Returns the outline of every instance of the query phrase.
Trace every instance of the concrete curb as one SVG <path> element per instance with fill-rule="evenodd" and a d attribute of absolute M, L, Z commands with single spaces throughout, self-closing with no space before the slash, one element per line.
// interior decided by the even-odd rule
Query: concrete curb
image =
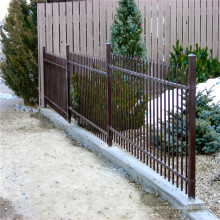
<path fill-rule="evenodd" d="M 46 117 L 56 124 L 60 128 L 66 131 L 70 135 L 76 139 L 83 144 L 83 146 L 101 154 L 107 159 L 111 161 L 114 165 L 121 168 L 129 174 L 132 179 L 143 186 L 143 188 L 152 193 L 158 193 L 161 199 L 166 200 L 174 207 L 182 211 L 188 218 L 197 220 L 210 219 L 217 220 L 218 218 L 206 210 L 206 204 L 202 201 L 196 197 L 195 200 L 190 200 L 187 195 L 182 192 L 150 168 L 129 154 L 115 146 L 111 147 L 108 147 L 107 144 L 98 138 L 90 132 L 80 127 L 75 123 L 70 124 L 63 118 L 51 109 L 40 108 L 40 112 Z"/>

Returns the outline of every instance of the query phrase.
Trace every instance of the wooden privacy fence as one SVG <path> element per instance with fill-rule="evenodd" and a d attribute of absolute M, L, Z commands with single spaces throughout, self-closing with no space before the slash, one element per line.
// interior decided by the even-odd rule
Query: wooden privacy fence
<path fill-rule="evenodd" d="M 75 0 L 61 3 L 38 3 L 38 8 L 37 12 L 38 18 L 39 72 L 39 83 L 40 105 L 43 104 L 44 85 L 43 80 L 43 53 L 42 49 L 45 45 L 47 52 L 66 58 L 66 44 L 70 44 L 70 51 L 81 54 L 103 58 L 106 56 L 105 44 L 109 41 L 111 32 L 110 28 L 118 5 L 118 0 Z M 209 49 L 213 48 L 213 55 L 220 57 L 220 15 L 219 17 L 220 4 L 219 0 L 136 0 L 137 6 L 141 12 L 144 24 L 142 38 L 146 46 L 148 59 L 157 60 L 164 60 L 168 64 L 170 54 L 173 46 L 178 38 L 185 49 L 188 45 L 195 46 L 196 42 L 202 47 L 208 46 Z"/>
<path fill-rule="evenodd" d="M 110 43 L 107 46 L 107 59 L 91 58 L 87 56 L 83 56 L 69 51 L 69 46 L 67 46 L 66 59 L 44 52 L 44 59 L 45 104 L 49 105 L 53 108 L 67 120 L 71 123 L 71 115 L 84 127 L 96 135 L 111 146 L 113 141 L 154 170 L 182 191 L 184 190 L 189 197 L 195 198 L 195 121 L 196 59 L 196 55 L 188 55 L 189 68 L 188 72 L 172 68 L 168 66 L 156 63 L 119 56 L 112 54 L 110 48 Z"/>

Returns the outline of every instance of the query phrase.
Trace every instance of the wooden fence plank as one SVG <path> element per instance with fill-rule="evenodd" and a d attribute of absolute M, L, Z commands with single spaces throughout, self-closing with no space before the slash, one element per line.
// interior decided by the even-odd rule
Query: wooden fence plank
<path fill-rule="evenodd" d="M 163 62 L 164 42 L 163 44 L 164 35 L 163 37 L 164 31 L 164 26 L 163 22 L 164 12 L 164 1 L 162 0 L 158 0 L 158 62 Z"/>
<path fill-rule="evenodd" d="M 148 59 L 151 59 L 152 57 L 152 50 L 151 35 L 152 31 L 151 30 L 151 0 L 145 0 L 146 6 L 146 22 L 145 26 L 146 30 L 145 29 L 146 35 L 146 41 L 147 55 Z"/>
<path fill-rule="evenodd" d="M 43 48 L 45 45 L 46 40 L 45 37 L 45 4 L 43 3 L 39 3 L 37 7 L 38 25 L 38 52 L 39 58 L 38 56 L 39 69 L 38 67 L 39 75 L 39 105 L 42 106 L 44 105 L 44 81 L 43 58 Z"/>
<path fill-rule="evenodd" d="M 197 42 L 199 46 L 201 45 L 200 34 L 201 34 L 200 21 L 200 0 L 195 0 L 195 46 Z"/>
<path fill-rule="evenodd" d="M 77 1 L 73 1 L 73 16 L 74 20 L 73 25 L 74 23 L 74 51 L 75 53 L 79 53 L 79 2 Z"/>
<path fill-rule="evenodd" d="M 92 0 L 87 0 L 87 55 L 92 56 L 93 56 L 93 33 L 92 26 L 93 28 L 92 23 L 93 25 L 92 18 Z"/>
<path fill-rule="evenodd" d="M 100 45 L 100 37 L 99 32 L 100 34 L 99 23 L 99 13 L 100 15 L 99 10 L 99 0 L 93 0 L 93 9 L 94 25 L 94 56 L 96 57 L 100 57 L 99 47 Z"/>
<path fill-rule="evenodd" d="M 164 5 L 165 9 L 165 31 L 164 29 L 165 33 L 165 63 L 168 63 L 169 62 L 169 58 L 171 45 L 171 30 L 170 32 L 171 26 L 170 24 L 171 20 L 171 13 L 170 2 L 166 0 L 164 0 L 165 6 Z"/>
<path fill-rule="evenodd" d="M 142 16 L 142 23 L 143 25 L 142 26 L 143 30 L 141 36 L 142 38 L 142 42 L 146 42 L 143 40 L 146 38 L 144 37 L 145 35 L 144 25 L 145 21 L 144 23 L 145 17 L 145 1 L 143 0 L 139 0 L 138 5 L 140 11 Z"/>
<path fill-rule="evenodd" d="M 183 41 L 182 38 L 183 34 L 182 21 L 182 15 L 183 17 L 182 12 L 182 0 L 177 0 L 176 4 L 177 2 L 177 39 L 179 39 L 180 45 L 183 45 Z"/>
<path fill-rule="evenodd" d="M 85 55 L 86 53 L 86 16 L 85 1 L 80 1 L 80 49 L 81 53 Z"/>
<path fill-rule="evenodd" d="M 213 50 L 213 55 L 215 58 L 218 54 L 217 55 L 218 47 L 218 32 L 219 28 L 218 23 L 218 2 L 219 1 L 215 0 L 213 2 L 213 48 L 212 46 Z"/>
<path fill-rule="evenodd" d="M 106 9 L 107 4 L 106 0 L 101 0 L 100 3 L 100 57 L 103 58 L 106 56 L 106 13 L 107 7 Z"/>
<path fill-rule="evenodd" d="M 59 31 L 59 3 L 53 3 L 53 51 L 55 55 L 59 56 L 60 50 L 60 43 L 59 34 L 60 36 Z"/>
<path fill-rule="evenodd" d="M 113 20 L 116 13 L 117 13 L 116 9 L 118 6 L 118 0 L 112 0 L 112 4 L 113 2 L 112 6 L 113 18 Z"/>
<path fill-rule="evenodd" d="M 212 32 L 213 28 L 212 23 L 212 12 L 213 14 L 212 5 L 212 0 L 208 0 L 207 3 L 207 42 L 208 50 L 209 50 L 214 47 L 213 46 L 212 41 L 213 43 Z"/>
<path fill-rule="evenodd" d="M 61 57 L 66 57 L 66 4 L 62 4 L 61 2 L 60 7 L 60 53 Z"/>
<path fill-rule="evenodd" d="M 183 14 L 182 12 L 183 20 L 183 31 L 182 35 L 183 39 L 183 45 L 182 43 L 184 50 L 188 45 L 188 26 L 189 28 L 188 24 L 189 26 L 188 15 L 188 0 L 183 0 Z M 192 1 L 194 0 L 190 0 Z"/>
<path fill-rule="evenodd" d="M 153 0 L 152 3 L 152 58 L 155 62 L 157 59 L 157 36 L 158 38 L 157 33 L 157 1 L 155 1 Z"/>
<path fill-rule="evenodd" d="M 201 46 L 203 49 L 206 45 L 206 0 L 201 0 Z"/>
<path fill-rule="evenodd" d="M 67 22 L 67 44 L 69 44 L 70 50 L 71 51 L 73 51 L 73 30 L 72 32 L 73 28 L 73 24 L 72 21 L 73 23 L 72 12 L 72 2 L 66 2 L 66 6 L 67 12 L 66 10 L 67 16 L 66 14 L 67 18 L 66 20 Z"/>
<path fill-rule="evenodd" d="M 218 59 L 220 62 L 220 26 L 219 28 L 220 25 L 218 27 Z M 218 10 L 218 16 L 219 14 L 218 19 L 218 24 L 220 24 L 220 15 L 219 16 L 220 12 L 220 3 L 217 5 L 219 5 Z"/>
<path fill-rule="evenodd" d="M 46 31 L 46 48 L 48 53 L 53 53 L 52 42 L 52 4 L 50 3 L 46 3 L 46 28 L 47 26 Z"/>
<path fill-rule="evenodd" d="M 175 37 L 177 36 L 176 33 L 177 35 L 176 30 L 177 32 L 176 25 L 176 20 L 177 16 L 176 11 L 176 0 L 171 0 L 171 46 L 170 50 L 171 52 L 175 51 L 173 49 L 173 45 L 177 44 L 176 43 L 177 38 Z"/>
<path fill-rule="evenodd" d="M 187 44 L 192 45 L 193 49 L 194 47 L 194 45 L 195 41 L 194 43 L 195 29 L 195 9 L 194 5 L 195 7 L 194 3 L 195 4 L 194 0 L 189 0 L 189 18 L 188 22 L 189 28 L 189 43 Z"/>
<path fill-rule="evenodd" d="M 111 27 L 113 18 L 112 9 L 112 1 L 107 1 L 107 42 L 110 42 L 111 31 Z"/>
<path fill-rule="evenodd" d="M 184 48 L 190 44 L 195 46 L 195 43 L 201 43 L 203 48 L 208 45 L 209 49 L 213 48 L 214 56 L 219 56 L 219 0 L 157 0 L 136 0 L 138 7 L 141 12 L 144 25 L 144 31 L 142 38 L 146 44 L 148 58 L 156 60 L 158 56 L 160 60 L 165 53 L 165 61 L 169 63 L 169 55 L 172 50 L 172 45 L 176 44 L 176 35 L 179 39 Z M 81 2 L 80 9 L 78 0 L 64 3 L 45 3 L 47 7 L 44 15 L 38 16 L 42 18 L 46 14 L 44 31 L 45 43 L 48 52 L 52 52 L 57 55 L 61 54 L 65 56 L 65 49 L 66 39 L 71 48 L 76 52 L 80 52 L 80 44 L 82 53 L 87 52 L 90 56 L 105 57 L 105 42 L 110 40 L 110 27 L 112 23 L 113 16 L 116 12 L 116 7 L 119 5 L 117 0 L 87 0 Z M 38 35 L 44 30 L 38 30 Z M 159 7 L 164 3 L 164 8 Z M 38 29 L 39 28 L 41 24 L 38 24 Z M 200 13 L 201 15 L 201 23 L 200 20 Z M 108 20 L 102 19 L 104 17 Z M 206 31 L 206 24 L 208 28 Z M 87 4 L 85 8 L 85 3 Z M 67 6 L 65 10 L 65 5 Z M 94 50 L 96 51 L 94 55 Z"/>

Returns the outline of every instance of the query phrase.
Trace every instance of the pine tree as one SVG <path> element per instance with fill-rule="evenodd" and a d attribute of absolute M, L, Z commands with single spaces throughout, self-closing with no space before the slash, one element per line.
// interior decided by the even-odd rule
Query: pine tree
<path fill-rule="evenodd" d="M 23 98 L 25 104 L 31 104 L 37 101 L 38 97 L 37 84 L 38 86 L 38 77 L 37 54 L 37 24 L 36 7 L 36 3 L 32 3 L 28 4 L 25 0 L 11 0 L 9 5 L 8 14 L 5 18 L 3 27 L 4 31 L 1 32 L 3 48 L 2 50 L 5 56 L 5 61 L 1 62 L 1 66 L 2 74 L 6 84 L 14 91 L 16 95 Z"/>
<path fill-rule="evenodd" d="M 140 10 L 139 12 L 136 3 L 132 0 L 119 0 L 119 7 L 117 8 L 117 12 L 114 18 L 113 23 L 111 29 L 112 32 L 110 41 L 112 45 L 112 49 L 114 53 L 138 58 L 141 57 L 145 57 L 146 55 L 146 48 L 144 44 L 142 43 L 141 38 L 141 34 L 143 30 L 143 25 Z"/>

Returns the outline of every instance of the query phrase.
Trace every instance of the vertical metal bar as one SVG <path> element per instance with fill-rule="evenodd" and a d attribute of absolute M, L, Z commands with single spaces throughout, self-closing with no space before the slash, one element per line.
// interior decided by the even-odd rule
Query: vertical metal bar
<path fill-rule="evenodd" d="M 188 186 L 188 197 L 191 198 L 195 198 L 195 147 L 196 141 L 195 143 L 196 133 L 196 83 L 196 55 L 192 54 L 191 53 L 188 57 L 189 68 L 188 77 L 189 94 L 187 98 L 188 98 L 188 120 L 187 120 L 189 135 L 189 145 L 188 153 L 189 151 L 188 160 L 188 177 L 189 181 Z"/>
<path fill-rule="evenodd" d="M 172 88 L 172 169 L 174 169 L 174 88 Z M 174 82 L 174 68 L 172 68 L 172 82 Z M 174 174 L 172 171 L 172 184 L 174 184 Z"/>
<path fill-rule="evenodd" d="M 123 85 L 125 96 L 125 116 L 124 114 L 125 122 L 125 137 L 128 138 L 128 126 L 127 122 L 129 121 L 128 106 L 127 102 L 128 102 L 127 100 L 128 96 L 127 91 L 128 91 L 127 76 L 126 72 L 123 77 L 123 83 L 124 81 Z M 124 68 L 127 69 L 127 57 L 125 57 L 124 64 Z M 128 151 L 128 145 L 127 141 L 125 142 L 126 146 L 126 151 Z"/>
<path fill-rule="evenodd" d="M 136 134 L 135 137 L 136 141 L 135 141 L 137 145 L 141 146 L 139 144 L 138 138 L 139 140 L 139 127 L 138 129 L 139 121 L 138 107 L 139 95 L 139 82 L 140 78 L 138 77 L 136 77 L 137 80 L 136 85 L 137 83 L 137 87 L 136 91 L 137 89 L 136 95 L 137 99 L 136 97 L 137 100 L 135 102 L 135 108 L 136 108 L 135 112 L 137 112 L 136 125 L 136 131 L 135 129 Z M 140 61 L 136 60 L 136 72 L 139 72 L 138 68 L 139 62 Z M 139 153 L 140 153 L 139 149 L 136 149 L 137 159 L 139 159 Z"/>
<path fill-rule="evenodd" d="M 146 79 L 144 77 L 143 82 L 143 111 L 144 117 L 143 132 L 143 145 L 142 145 L 144 150 L 146 150 L 146 126 L 145 128 L 146 122 L 145 120 L 146 116 L 146 109 L 145 100 L 146 102 L 145 98 L 147 98 L 146 92 L 147 93 Z M 147 72 L 147 65 L 145 64 L 147 64 L 143 59 L 143 74 L 145 74 L 146 76 Z M 147 154 L 143 153 L 143 163 L 146 163 L 146 155 Z M 146 67 L 146 71 L 145 69 Z"/>
<path fill-rule="evenodd" d="M 104 92 L 105 94 L 104 89 L 104 79 L 103 81 L 104 75 L 101 74 L 101 113 L 102 111 L 101 118 L 101 127 L 104 131 L 104 113 L 105 109 L 104 102 Z M 105 140 L 105 136 L 103 133 L 102 135 L 102 139 L 103 141 Z M 102 69 L 104 72 L 104 64 L 102 61 Z"/>
<path fill-rule="evenodd" d="M 187 124 L 188 118 L 188 102 L 187 95 L 188 97 L 188 92 L 186 89 L 186 95 L 185 93 L 186 99 L 185 97 L 186 105 L 185 103 L 186 111 L 185 115 L 186 119 L 186 131 L 185 135 L 186 137 L 185 141 L 186 149 L 185 156 L 186 154 L 185 159 L 185 176 L 188 177 L 188 122 Z M 185 82 L 186 87 L 188 84 L 188 69 L 186 69 Z M 188 192 L 188 181 L 185 181 L 185 194 L 189 193 Z"/>
<path fill-rule="evenodd" d="M 155 83 L 153 80 L 153 154 L 155 157 Z M 153 61 L 153 77 L 155 77 L 155 64 Z M 155 170 L 155 161 L 153 158 L 153 170 Z"/>
<path fill-rule="evenodd" d="M 170 87 L 168 87 L 168 165 L 170 168 Z M 170 81 L 170 71 L 172 71 L 172 68 L 171 70 L 168 64 L 168 81 Z M 170 170 L 168 170 L 168 181 L 170 181 Z"/>
<path fill-rule="evenodd" d="M 124 78 L 125 74 L 123 71 L 122 78 L 122 89 L 121 87 L 122 93 L 122 120 L 123 122 L 122 126 L 123 136 L 125 136 L 125 125 L 126 119 L 125 114 L 126 110 L 125 101 L 125 97 L 124 92 L 125 94 L 124 82 Z M 122 60 L 122 67 L 124 70 L 125 66 L 125 58 L 123 55 Z M 125 144 L 125 140 L 123 140 L 123 145 L 124 149 L 126 149 Z"/>
<path fill-rule="evenodd" d="M 162 139 L 162 133 L 163 135 L 162 128 L 162 120 L 163 122 L 162 117 L 162 83 L 160 83 L 160 158 L 161 162 L 163 160 L 162 149 L 162 144 L 163 146 Z M 160 79 L 162 82 L 162 75 L 163 77 L 162 72 L 162 63 L 160 63 Z M 162 163 L 160 166 L 160 174 L 162 177 Z"/>
<path fill-rule="evenodd" d="M 97 90 L 97 113 L 96 111 L 97 115 L 97 124 L 100 128 L 100 124 L 101 112 L 100 113 L 101 100 L 100 95 L 101 97 L 101 93 L 100 89 L 101 91 L 100 80 L 100 75 L 97 71 L 97 81 L 98 85 Z M 100 63 L 100 59 L 98 59 L 97 62 L 98 62 L 98 66 L 97 69 L 100 70 L 100 65 L 101 67 Z M 101 132 L 97 130 L 98 134 L 98 137 L 101 138 Z"/>
<path fill-rule="evenodd" d="M 134 94 L 133 101 L 134 101 L 133 106 L 133 114 L 134 112 L 133 117 L 134 115 L 133 119 L 134 117 L 133 123 L 134 121 L 134 128 L 132 132 L 133 134 L 133 142 L 136 143 L 136 134 L 135 129 L 136 131 L 136 124 L 135 126 L 136 121 L 135 114 L 135 101 L 136 91 L 135 86 L 136 82 L 135 81 L 136 81 L 136 77 L 134 76 L 134 92 L 133 96 Z M 136 65 L 134 64 L 136 64 L 134 59 L 133 58 L 133 62 L 134 72 L 136 69 Z M 136 158 L 136 153 L 137 149 L 138 148 L 134 147 L 134 155 Z"/>
<path fill-rule="evenodd" d="M 149 94 L 150 100 L 149 99 L 150 105 L 150 115 L 149 120 L 150 118 L 150 124 L 149 137 L 150 141 L 149 142 L 149 146 L 148 146 L 150 149 L 150 155 L 152 151 L 151 148 L 152 150 L 152 144 L 151 146 L 152 142 L 152 119 L 151 121 L 152 116 L 151 111 L 152 113 L 152 100 L 151 93 L 152 95 L 151 91 L 152 93 L 151 88 L 152 90 L 151 83 L 152 85 L 151 80 L 149 80 L 150 86 L 150 92 L 149 90 L 150 96 Z M 152 76 L 152 65 L 150 60 L 149 68 L 150 72 L 150 76 Z M 150 156 L 150 168 L 152 167 L 152 160 Z M 147 157 L 147 163 L 148 161 L 148 159 L 149 157 Z M 148 166 L 148 162 L 147 164 Z M 149 150 L 148 151 L 149 153 Z"/>
<path fill-rule="evenodd" d="M 113 98 L 112 99 L 112 116 L 113 124 L 113 128 L 116 129 L 117 122 L 116 111 L 117 111 L 116 106 L 117 106 L 116 99 L 117 86 L 116 79 L 116 72 L 115 69 L 112 75 L 112 83 L 113 81 L 112 86 L 113 84 L 112 94 Z M 116 57 L 113 53 L 112 55 L 112 59 L 114 67 L 116 64 Z M 116 141 L 116 135 L 114 132 L 113 136 L 113 140 Z"/>
<path fill-rule="evenodd" d="M 46 72 L 45 69 L 46 69 L 45 66 L 46 65 L 44 61 L 44 59 L 43 61 L 43 66 L 44 74 L 43 72 L 44 80 L 44 90 L 46 88 L 45 86 L 48 82 L 47 83 L 45 72 Z M 46 51 L 45 47 L 43 47 L 43 59 L 46 58 L 45 57 Z M 46 108 L 46 103 L 45 94 L 43 98 L 44 98 L 44 108 Z"/>
<path fill-rule="evenodd" d="M 165 165 L 167 161 L 166 160 L 166 151 L 167 153 L 166 144 L 166 123 L 167 125 L 166 116 L 167 112 L 166 111 L 167 100 L 166 99 L 166 86 L 164 83 L 164 121 L 163 119 L 164 123 L 164 161 Z M 164 63 L 163 68 L 163 79 L 166 80 L 166 66 Z M 167 169 L 165 167 L 164 169 L 164 177 L 166 178 L 167 173 Z M 161 145 L 162 147 L 162 144 Z"/>
<path fill-rule="evenodd" d="M 176 124 L 176 143 L 177 141 L 176 146 L 176 169 L 178 173 L 179 170 L 179 106 L 178 101 L 179 103 L 179 96 L 178 98 L 179 92 L 178 88 L 176 88 L 176 112 L 177 110 L 176 115 L 177 115 Z M 176 79 L 176 83 L 179 83 L 179 71 L 177 66 Z M 177 175 L 176 177 L 176 185 L 177 189 L 179 185 L 179 179 Z"/>
<path fill-rule="evenodd" d="M 146 143 L 145 150 L 147 147 L 147 152 L 148 150 L 149 141 L 148 134 L 148 128 L 149 124 L 148 126 L 149 114 L 148 105 L 149 101 L 148 103 L 149 97 L 148 98 L 149 86 L 149 81 L 148 79 L 144 80 L 146 81 L 146 105 L 145 104 L 146 108 L 146 114 L 145 112 L 146 118 L 146 141 L 145 145 Z M 146 75 L 149 75 L 149 68 L 148 64 L 149 65 L 147 61 L 146 64 Z M 146 159 L 147 159 L 146 162 L 148 166 L 148 155 L 145 155 Z"/>
<path fill-rule="evenodd" d="M 107 73 L 107 79 L 108 93 L 107 97 L 108 101 L 108 145 L 109 147 L 112 146 L 112 131 L 110 129 L 112 126 L 112 78 L 110 66 L 111 62 L 111 45 L 112 44 L 108 43 L 106 45 L 107 62 L 107 67 L 106 65 Z"/>
<path fill-rule="evenodd" d="M 71 99 L 70 90 L 71 80 L 70 69 L 68 61 L 69 61 L 69 45 L 66 45 L 66 69 L 67 85 L 67 119 L 70 124 L 71 122 L 71 110 L 70 112 L 69 108 L 71 105 Z"/>
<path fill-rule="evenodd" d="M 181 89 L 181 175 L 183 175 L 183 89 Z M 183 84 L 183 68 L 181 68 L 181 84 Z M 183 180 L 181 177 L 181 191 L 183 191 Z"/>
<path fill-rule="evenodd" d="M 159 93 L 160 93 L 159 89 L 159 85 L 157 84 L 159 84 L 157 81 L 156 86 L 156 101 L 157 99 L 156 104 L 156 119 L 157 123 L 156 128 L 156 135 L 157 133 L 156 137 L 157 141 L 156 139 L 157 157 L 159 160 L 159 111 L 158 113 L 159 105 Z M 156 62 L 156 78 L 160 78 L 159 77 L 158 62 L 157 64 Z M 157 167 L 157 174 L 159 171 L 159 166 L 158 161 L 156 165 Z"/>
<path fill-rule="evenodd" d="M 131 76 L 128 72 L 127 78 L 128 84 L 128 118 L 129 116 L 128 124 L 129 136 L 129 140 L 131 140 L 131 118 L 132 120 L 131 115 L 131 97 L 130 93 L 131 95 L 132 83 Z M 128 68 L 131 69 L 131 62 L 129 57 L 128 59 L 129 64 Z M 129 152 L 131 152 L 131 145 L 129 142 Z"/>

